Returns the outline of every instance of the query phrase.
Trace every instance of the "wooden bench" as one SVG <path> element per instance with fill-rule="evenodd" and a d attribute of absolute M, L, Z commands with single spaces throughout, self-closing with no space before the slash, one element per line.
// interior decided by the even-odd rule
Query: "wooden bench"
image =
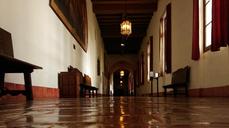
<path fill-rule="evenodd" d="M 98 88 L 91 86 L 91 79 L 88 75 L 84 74 L 83 81 L 84 82 L 80 84 L 80 91 L 81 97 L 85 97 L 85 96 L 89 95 L 89 97 L 93 96 L 94 98 L 95 94 L 97 97 L 97 94 Z"/>
<path fill-rule="evenodd" d="M 31 75 L 34 69 L 42 69 L 41 67 L 25 62 L 14 58 L 13 55 L 13 51 L 11 35 L 10 33 L 0 28 L 0 97 L 7 94 L 14 96 L 21 94 L 25 95 L 27 100 L 33 100 L 32 86 Z M 25 89 L 26 90 L 8 90 L 8 89 L 4 87 L 4 83 L 5 73 L 24 73 Z"/>
<path fill-rule="evenodd" d="M 70 98 L 83 97 L 87 97 L 85 96 L 89 95 L 89 97 L 97 95 L 97 92 L 98 88 L 91 86 L 91 79 L 88 75 L 84 75 L 83 77 L 82 73 L 76 68 L 74 68 L 71 66 L 70 65 L 67 72 L 60 72 L 58 75 L 58 82 L 59 88 L 60 98 Z"/>
<path fill-rule="evenodd" d="M 164 96 L 167 96 L 167 88 L 171 88 L 173 89 L 173 93 L 175 97 L 178 94 L 186 94 L 184 95 L 188 96 L 188 87 L 190 79 L 190 68 L 191 67 L 187 66 L 183 68 L 181 68 L 172 73 L 172 80 L 171 84 L 167 85 L 165 85 L 163 86 L 164 90 Z M 181 92 L 179 91 L 183 91 L 183 93 Z"/>

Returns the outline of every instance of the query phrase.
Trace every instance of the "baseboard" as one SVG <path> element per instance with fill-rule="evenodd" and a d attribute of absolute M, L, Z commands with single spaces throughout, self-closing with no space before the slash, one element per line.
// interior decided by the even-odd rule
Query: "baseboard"
<path fill-rule="evenodd" d="M 189 91 L 189 96 L 196 97 L 229 97 L 229 86 L 227 85 L 228 86 L 215 87 L 207 88 L 191 89 Z"/>
<path fill-rule="evenodd" d="M 33 94 L 34 99 L 47 98 L 59 98 L 59 89 L 57 88 L 52 88 L 37 86 L 32 86 Z M 10 90 L 24 90 L 24 85 L 20 84 L 10 83 L 5 83 L 5 87 Z M 26 99 L 25 96 L 24 96 L 20 94 L 21 95 L 15 96 L 6 95 L 1 97 L 0 96 L 0 100 L 6 99 L 19 100 L 24 100 Z"/>
<path fill-rule="evenodd" d="M 229 85 L 227 86 L 216 87 L 206 88 L 190 89 L 189 90 L 189 97 L 229 97 Z M 140 96 L 151 96 L 151 94 L 149 93 L 145 94 L 141 94 Z M 159 92 L 159 96 L 163 96 L 163 92 Z M 153 93 L 153 96 L 157 96 L 157 94 L 155 93 Z M 172 96 L 173 95 L 168 95 L 168 96 Z M 172 92 L 168 92 L 170 93 L 172 94 Z"/>

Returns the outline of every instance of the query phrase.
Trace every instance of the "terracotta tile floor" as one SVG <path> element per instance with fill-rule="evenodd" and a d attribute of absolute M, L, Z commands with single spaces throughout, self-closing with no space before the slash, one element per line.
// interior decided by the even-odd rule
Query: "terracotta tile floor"
<path fill-rule="evenodd" d="M 160 97 L 161 98 L 153 97 L 100 97 L 98 98 L 87 98 L 52 100 L 36 100 L 30 103 L 22 102 L 11 102 L 5 103 L 1 100 L 0 105 L 0 128 L 9 127 L 27 127 L 50 128 L 81 128 L 85 127 L 90 128 L 229 128 L 229 98 L 180 98 L 166 97 L 168 98 Z"/>

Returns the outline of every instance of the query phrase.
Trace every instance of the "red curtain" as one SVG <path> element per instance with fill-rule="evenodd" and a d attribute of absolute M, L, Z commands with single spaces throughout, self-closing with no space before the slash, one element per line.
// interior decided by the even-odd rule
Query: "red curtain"
<path fill-rule="evenodd" d="M 227 46 L 228 43 L 229 45 L 229 0 L 212 0 L 212 41 L 211 50 L 214 51 L 219 51 L 221 46 Z"/>
<path fill-rule="evenodd" d="M 199 43 L 199 0 L 193 0 L 193 33 L 192 48 L 192 59 L 195 60 L 199 60 L 200 56 Z"/>
<path fill-rule="evenodd" d="M 165 23 L 166 21 L 165 25 L 166 29 L 165 27 L 165 59 L 166 67 L 165 72 L 167 73 L 171 73 L 171 55 L 172 57 L 171 50 L 171 3 L 167 5 L 166 10 L 166 16 Z"/>

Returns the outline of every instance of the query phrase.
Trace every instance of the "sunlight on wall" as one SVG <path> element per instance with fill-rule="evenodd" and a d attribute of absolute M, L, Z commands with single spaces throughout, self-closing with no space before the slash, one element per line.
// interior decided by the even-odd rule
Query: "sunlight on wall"
<path fill-rule="evenodd" d="M 92 79 L 92 84 L 95 86 L 101 86 L 102 80 L 98 81 L 96 71 L 97 71 L 96 64 L 98 56 L 102 58 L 100 63 L 104 63 L 103 54 L 104 54 L 103 45 L 102 39 L 100 33 L 99 27 L 92 9 L 92 5 L 91 0 L 87 0 L 88 30 L 88 50 L 86 54 L 78 43 L 69 32 L 53 11 L 49 5 L 49 0 L 37 0 L 33 1 L 23 0 L 1 0 L 0 3 L 0 27 L 8 31 L 12 34 L 14 52 L 15 58 L 17 58 L 42 67 L 44 68 L 41 70 L 36 70 L 32 73 L 32 77 L 33 85 L 57 88 L 58 86 L 58 79 L 57 74 L 63 71 L 67 71 L 67 67 L 70 65 L 80 70 L 84 74 L 90 75 Z M 13 74 L 6 74 L 6 81 L 15 83 L 24 84 L 23 75 Z M 105 66 L 101 65 L 101 72 L 104 72 L 104 67 Z M 93 34 L 96 30 L 99 34 Z M 75 49 L 73 49 L 73 44 L 75 45 Z"/>

